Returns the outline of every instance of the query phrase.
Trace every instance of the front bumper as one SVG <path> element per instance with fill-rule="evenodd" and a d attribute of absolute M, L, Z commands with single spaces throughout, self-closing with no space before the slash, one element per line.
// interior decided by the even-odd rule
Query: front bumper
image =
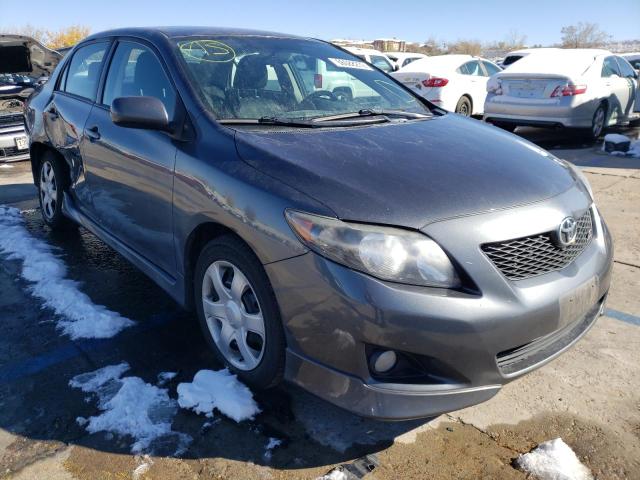
<path fill-rule="evenodd" d="M 27 135 L 23 126 L 4 126 L 0 128 L 0 162 L 8 162 L 26 160 L 30 158 L 29 149 L 18 150 L 16 139 Z"/>
<path fill-rule="evenodd" d="M 286 378 L 334 404 L 363 416 L 395 420 L 433 416 L 485 401 L 497 393 L 503 384 L 546 363 L 576 342 L 593 324 L 601 310 L 609 288 L 613 250 L 610 235 L 603 222 L 597 222 L 594 239 L 578 258 L 562 270 L 519 281 L 510 281 L 501 275 L 480 250 L 479 245 L 487 241 L 518 237 L 551 230 L 567 215 L 584 212 L 588 205 L 582 192 L 572 190 L 542 203 L 498 212 L 437 222 L 424 228 L 424 232 L 440 243 L 457 262 L 479 290 L 466 292 L 409 286 L 383 282 L 331 262 L 313 253 L 266 265 L 282 314 L 288 344 Z M 438 370 L 425 383 L 402 383 L 375 379 L 369 368 L 366 350 L 371 346 L 432 358 Z M 562 297 L 594 279 L 597 284 L 597 302 L 579 320 L 563 318 L 559 302 Z M 504 371 L 498 365 L 497 354 L 534 342 L 546 338 L 542 355 L 515 371 Z"/>

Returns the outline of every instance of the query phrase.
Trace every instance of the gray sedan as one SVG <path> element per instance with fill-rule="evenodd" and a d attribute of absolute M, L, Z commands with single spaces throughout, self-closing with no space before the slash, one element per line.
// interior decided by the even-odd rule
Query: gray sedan
<path fill-rule="evenodd" d="M 613 254 L 611 238 L 584 177 L 571 165 L 513 135 L 435 107 L 361 59 L 324 42 L 282 34 L 237 30 L 177 27 L 161 29 L 123 29 L 92 35 L 67 54 L 45 86 L 30 98 L 27 107 L 31 160 L 45 223 L 54 230 L 83 225 L 146 273 L 180 304 L 196 313 L 210 349 L 229 369 L 254 388 L 269 388 L 286 379 L 337 405 L 361 415 L 389 419 L 428 417 L 488 400 L 506 383 L 552 360 L 585 334 L 600 315 L 609 290 Z M 352 98 L 323 89 L 323 73 L 330 70 L 369 94 Z"/>
<path fill-rule="evenodd" d="M 485 102 L 484 119 L 511 131 L 521 125 L 545 127 L 565 127 L 582 129 L 592 138 L 598 138 L 607 126 L 625 124 L 632 120 L 640 118 L 640 96 L 638 88 L 638 74 L 626 60 L 605 50 L 580 49 L 568 50 L 557 49 L 551 50 L 543 49 L 539 52 L 533 52 L 492 77 L 487 84 L 488 93 Z"/>

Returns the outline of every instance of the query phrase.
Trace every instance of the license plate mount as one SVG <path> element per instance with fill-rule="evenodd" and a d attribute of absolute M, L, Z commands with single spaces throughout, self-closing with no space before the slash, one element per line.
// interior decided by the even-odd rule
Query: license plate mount
<path fill-rule="evenodd" d="M 599 284 L 597 276 L 592 278 L 571 292 L 565 295 L 560 298 L 560 322 L 561 326 L 565 326 L 581 319 L 596 303 L 598 299 Z"/>

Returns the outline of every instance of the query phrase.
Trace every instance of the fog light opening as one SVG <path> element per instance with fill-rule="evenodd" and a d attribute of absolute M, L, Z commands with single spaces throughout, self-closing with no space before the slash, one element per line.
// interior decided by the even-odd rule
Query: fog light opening
<path fill-rule="evenodd" d="M 375 373 L 386 373 L 393 369 L 397 362 L 397 356 L 395 352 L 391 350 L 384 351 L 378 351 L 373 354 L 370 361 L 372 368 Z"/>

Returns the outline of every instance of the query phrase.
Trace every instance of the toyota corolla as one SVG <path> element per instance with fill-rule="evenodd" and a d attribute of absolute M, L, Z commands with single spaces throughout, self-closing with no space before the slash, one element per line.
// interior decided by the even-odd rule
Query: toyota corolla
<path fill-rule="evenodd" d="M 586 333 L 601 312 L 611 283 L 612 241 L 584 176 L 568 163 L 505 131 L 439 109 L 364 61 L 323 41 L 273 33 L 223 29 L 181 27 L 161 29 L 122 29 L 92 35 L 67 54 L 44 87 L 29 100 L 26 113 L 32 165 L 44 222 L 53 229 L 85 227 L 146 273 L 180 304 L 195 311 L 211 349 L 224 364 L 254 388 L 271 388 L 285 379 L 359 415 L 389 419 L 428 417 L 488 400 L 506 383 L 552 360 Z"/>

